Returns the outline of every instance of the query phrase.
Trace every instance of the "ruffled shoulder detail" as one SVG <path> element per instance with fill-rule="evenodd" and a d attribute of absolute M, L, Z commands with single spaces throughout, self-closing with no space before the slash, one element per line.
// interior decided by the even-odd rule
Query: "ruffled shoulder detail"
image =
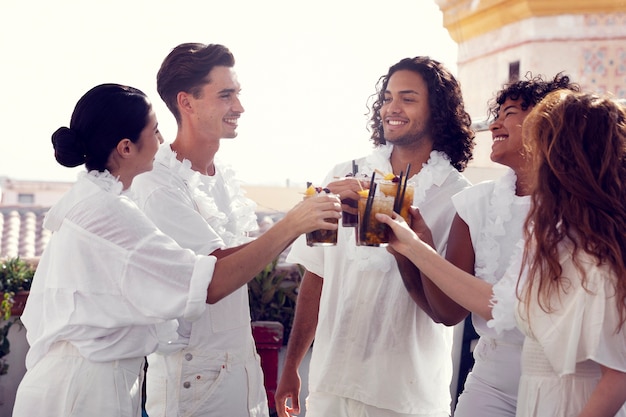
<path fill-rule="evenodd" d="M 557 374 L 561 376 L 576 372 L 576 364 L 590 359 L 602 365 L 626 373 L 626 332 L 623 328 L 618 332 L 619 317 L 615 287 L 615 276 L 606 265 L 599 265 L 586 254 L 582 254 L 585 258 L 580 261 L 587 273 L 586 289 L 581 286 L 579 274 L 569 254 L 562 260 L 563 276 L 569 277 L 569 284 L 566 292 L 561 292 L 559 300 L 553 300 L 553 312 L 545 313 L 534 301 L 530 306 L 530 314 L 526 315 L 525 304 L 520 304 L 520 318 L 528 317 L 526 333 L 538 342 L 548 360 Z M 532 300 L 536 300 L 535 293 Z"/>
<path fill-rule="evenodd" d="M 258 229 L 258 225 L 255 212 L 256 204 L 245 196 L 245 192 L 241 187 L 233 169 L 217 160 L 215 162 L 216 174 L 211 177 L 202 175 L 191 168 L 191 162 L 186 159 L 179 161 L 175 152 L 168 146 L 162 146 L 157 154 L 157 158 L 181 178 L 186 185 L 196 205 L 197 210 L 222 239 L 228 247 L 236 246 L 251 241 L 250 233 Z M 210 196 L 212 190 L 218 186 L 218 182 L 225 189 L 229 203 L 230 212 L 224 212 L 218 208 L 214 198 Z"/>
<path fill-rule="evenodd" d="M 519 239 L 516 245 L 514 253 L 511 258 L 511 262 L 504 275 L 499 281 L 494 284 L 492 288 L 493 294 L 491 301 L 492 313 L 492 319 L 487 321 L 487 326 L 495 330 L 499 334 L 506 330 L 511 330 L 517 327 L 517 320 L 515 314 L 515 307 L 517 304 L 517 289 L 522 261 L 522 255 L 524 248 L 524 239 Z M 520 289 L 523 284 L 524 279 L 522 274 L 522 282 L 520 282 Z"/>
<path fill-rule="evenodd" d="M 416 177 L 415 176 L 411 177 L 416 181 L 413 205 L 419 206 L 425 199 L 427 191 L 434 185 L 441 185 L 446 179 L 450 173 L 450 168 L 451 166 L 449 157 L 445 153 L 438 151 L 432 151 L 428 161 L 422 167 Z"/>
<path fill-rule="evenodd" d="M 81 172 L 78 174 L 78 178 L 85 178 L 89 180 L 98 185 L 102 189 L 115 195 L 120 195 L 123 190 L 123 185 L 119 179 L 119 177 L 115 177 L 107 170 L 101 172 L 96 170 L 94 170 L 87 172 Z"/>
<path fill-rule="evenodd" d="M 505 235 L 507 229 L 506 224 L 512 219 L 511 209 L 515 196 L 515 190 L 516 176 L 513 170 L 508 170 L 506 174 L 495 182 L 494 187 L 487 210 L 485 226 L 481 231 L 476 243 L 475 254 L 475 274 L 485 281 L 493 285 L 497 282 L 495 273 L 501 261 L 501 253 L 497 238 Z"/>

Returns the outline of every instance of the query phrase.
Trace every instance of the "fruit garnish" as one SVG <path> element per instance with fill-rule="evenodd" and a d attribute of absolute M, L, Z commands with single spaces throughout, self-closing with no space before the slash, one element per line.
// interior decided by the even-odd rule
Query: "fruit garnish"
<path fill-rule="evenodd" d="M 387 173 L 389 174 L 385 174 L 383 178 L 385 180 L 392 180 L 397 179 L 397 177 L 396 175 L 392 173 Z"/>
<path fill-rule="evenodd" d="M 369 194 L 369 190 L 367 189 L 363 189 L 365 190 L 361 190 L 357 191 L 360 197 L 367 198 Z"/>
<path fill-rule="evenodd" d="M 305 191 L 305 195 L 307 196 L 311 196 L 315 194 L 316 192 L 316 187 L 313 187 L 313 185 L 309 183 L 306 184 L 309 184 L 306 190 Z"/>

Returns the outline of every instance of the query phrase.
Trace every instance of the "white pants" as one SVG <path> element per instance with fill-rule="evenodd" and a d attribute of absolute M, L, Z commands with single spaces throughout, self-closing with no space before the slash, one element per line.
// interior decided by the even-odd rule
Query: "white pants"
<path fill-rule="evenodd" d="M 141 386 L 143 379 L 144 357 L 99 363 L 90 361 L 82 357 L 74 346 L 67 342 L 60 342 L 55 344 L 42 360 L 37 363 L 32 369 L 27 371 L 18 388 L 12 417 L 30 417 L 44 415 L 50 416 L 79 417 L 141 417 Z"/>
<path fill-rule="evenodd" d="M 475 362 L 472 370 L 466 380 L 463 392 L 460 396 L 454 413 L 454 417 L 515 417 L 516 410 L 519 380 L 521 375 L 521 354 L 522 346 L 488 338 L 481 337 L 474 351 Z"/>
<path fill-rule="evenodd" d="M 230 352 L 204 352 L 191 349 L 187 349 L 167 355 L 153 354 L 148 357 L 147 386 L 147 398 L 146 409 L 149 417 L 268 417 L 269 413 L 260 360 L 252 343 L 248 349 L 237 354 Z"/>
<path fill-rule="evenodd" d="M 399 413 L 392 410 L 378 408 L 355 400 L 326 393 L 316 392 L 311 392 L 307 398 L 306 403 L 306 416 L 309 417 L 449 417 L 448 414 L 437 415 L 409 414 Z"/>

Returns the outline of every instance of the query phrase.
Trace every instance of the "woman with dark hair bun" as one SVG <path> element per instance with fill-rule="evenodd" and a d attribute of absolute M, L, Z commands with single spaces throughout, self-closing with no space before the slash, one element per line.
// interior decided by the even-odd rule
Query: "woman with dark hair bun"
<path fill-rule="evenodd" d="M 327 196 L 300 202 L 267 232 L 237 252 L 221 258 L 199 255 L 181 247 L 157 228 L 125 194 L 136 175 L 151 170 L 155 154 L 162 140 L 150 101 L 139 89 L 115 84 L 102 84 L 91 89 L 78 101 L 69 126 L 58 129 L 52 136 L 56 159 L 62 165 L 72 167 L 85 164 L 88 172 L 82 172 L 73 188 L 48 212 L 44 224 L 53 234 L 38 266 L 22 319 L 30 348 L 26 358 L 27 371 L 18 389 L 13 413 L 13 417 L 30 417 L 43 414 L 53 416 L 137 417 L 141 415 L 140 394 L 143 377 L 144 357 L 176 337 L 176 318 L 192 320 L 200 316 L 208 303 L 215 303 L 245 284 L 287 247 L 300 234 L 318 229 L 336 229 L 337 225 L 324 220 L 341 216 L 340 201 L 335 197 Z"/>
<path fill-rule="evenodd" d="M 51 136 L 57 161 L 64 166 L 73 167 L 85 164 L 88 171 L 105 171 L 110 153 L 117 145 L 121 138 L 127 138 L 136 143 L 152 110 L 151 104 L 145 94 L 136 88 L 114 84 L 103 84 L 93 88 L 79 100 L 70 122 L 71 128 L 61 127 Z M 159 144 L 164 141 L 158 133 Z"/>

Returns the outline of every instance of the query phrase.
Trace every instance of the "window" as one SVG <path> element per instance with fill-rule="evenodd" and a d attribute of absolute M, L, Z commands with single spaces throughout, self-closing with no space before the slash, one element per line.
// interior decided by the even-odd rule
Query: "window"
<path fill-rule="evenodd" d="M 520 77 L 520 61 L 514 61 L 516 62 L 511 62 L 509 65 L 509 82 L 512 83 L 518 81 Z"/>
<path fill-rule="evenodd" d="M 17 199 L 19 204 L 34 204 L 35 200 L 35 198 L 34 194 L 30 193 L 19 193 L 18 195 L 18 199 Z"/>

